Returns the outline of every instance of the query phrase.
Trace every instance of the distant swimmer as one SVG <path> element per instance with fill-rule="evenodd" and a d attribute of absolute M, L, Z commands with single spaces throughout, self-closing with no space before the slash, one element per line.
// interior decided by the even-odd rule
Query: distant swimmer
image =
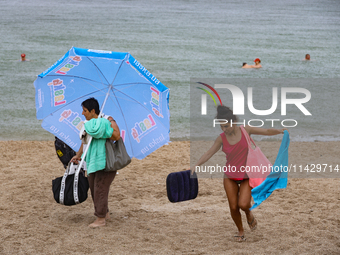
<path fill-rule="evenodd" d="M 251 65 L 252 68 L 262 68 L 262 67 L 261 63 L 260 65 L 261 61 L 259 58 L 257 58 L 254 60 L 255 64 L 256 65 Z"/>
<path fill-rule="evenodd" d="M 247 68 L 252 68 L 252 66 L 247 64 L 248 63 L 243 63 L 243 64 L 242 68 L 249 69 Z"/>
<path fill-rule="evenodd" d="M 23 52 L 21 55 L 21 60 L 19 61 L 31 61 L 28 59 L 26 59 L 26 56 Z"/>
<path fill-rule="evenodd" d="M 305 60 L 310 60 L 310 54 L 306 54 L 305 56 Z"/>
<path fill-rule="evenodd" d="M 242 68 L 248 69 L 253 68 L 260 68 L 263 66 L 259 63 L 261 63 L 261 60 L 258 58 L 257 58 L 254 60 L 255 64 L 256 65 L 248 65 L 248 64 L 244 62 Z"/>

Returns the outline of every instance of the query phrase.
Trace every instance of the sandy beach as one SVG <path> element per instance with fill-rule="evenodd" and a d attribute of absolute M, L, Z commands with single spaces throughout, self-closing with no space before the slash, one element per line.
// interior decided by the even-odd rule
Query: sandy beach
<path fill-rule="evenodd" d="M 1 228 L 0 233 L 0 254 L 340 254 L 340 179 L 334 173 L 334 178 L 289 178 L 287 189 L 277 190 L 253 212 L 258 219 L 258 227 L 254 232 L 250 231 L 243 216 L 247 242 L 237 243 L 232 239 L 237 230 L 230 216 L 227 199 L 220 178 L 199 178 L 199 196 L 194 200 L 178 203 L 170 203 L 166 195 L 166 178 L 169 173 L 184 170 L 190 165 L 190 142 L 173 142 L 161 148 L 141 161 L 134 159 L 130 165 L 119 172 L 111 187 L 109 198 L 110 218 L 105 227 L 97 229 L 91 229 L 87 226 L 94 221 L 93 204 L 90 197 L 84 203 L 70 207 L 62 206 L 54 201 L 51 188 L 52 179 L 63 175 L 64 169 L 56 154 L 53 141 L 0 141 L 1 168 L 0 203 Z M 289 150 L 289 163 L 305 165 L 323 163 L 340 165 L 339 156 L 340 142 L 291 142 Z M 280 142 L 262 142 L 258 144 L 273 164 Z M 192 158 L 198 158 L 201 154 L 197 152 Z"/>

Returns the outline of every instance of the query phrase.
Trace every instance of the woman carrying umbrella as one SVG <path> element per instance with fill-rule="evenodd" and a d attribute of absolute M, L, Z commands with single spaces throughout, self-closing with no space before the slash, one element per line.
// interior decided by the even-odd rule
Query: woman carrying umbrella
<path fill-rule="evenodd" d="M 246 165 L 248 150 L 248 143 L 241 129 L 244 128 L 248 134 L 263 135 L 271 136 L 272 135 L 283 134 L 285 129 L 267 129 L 249 126 L 241 127 L 229 124 L 237 122 L 237 117 L 233 114 L 232 110 L 225 106 L 219 105 L 217 108 L 217 114 L 216 119 L 223 119 L 228 121 L 228 123 L 220 125 L 223 132 L 216 139 L 212 146 L 199 160 L 194 167 L 194 169 L 208 161 L 222 146 L 222 150 L 226 155 L 227 160 L 224 181 L 224 187 L 228 200 L 232 218 L 235 224 L 238 229 L 238 233 L 235 237 L 236 241 L 245 241 L 244 232 L 241 216 L 240 209 L 245 212 L 248 224 L 251 230 L 255 230 L 257 226 L 257 222 L 254 215 L 250 210 L 251 206 L 251 188 L 249 185 L 249 178 L 245 172 L 240 171 L 241 167 Z"/>
<path fill-rule="evenodd" d="M 115 121 L 112 117 L 104 118 L 98 118 L 100 113 L 98 101 L 94 98 L 89 98 L 81 103 L 83 109 L 82 113 L 85 117 L 87 121 L 84 124 L 86 132 L 93 137 L 88 149 L 88 152 L 85 158 L 87 169 L 88 180 L 94 205 L 95 212 L 94 214 L 98 218 L 88 226 L 93 228 L 105 226 L 107 218 L 109 220 L 108 197 L 110 186 L 116 175 L 116 171 L 110 172 L 104 171 L 106 162 L 105 145 L 106 138 L 108 139 L 116 141 L 120 139 L 120 133 L 119 128 Z M 82 155 L 85 150 L 87 145 L 83 142 L 79 150 L 71 160 L 71 162 L 79 163 L 77 162 L 81 160 Z"/>

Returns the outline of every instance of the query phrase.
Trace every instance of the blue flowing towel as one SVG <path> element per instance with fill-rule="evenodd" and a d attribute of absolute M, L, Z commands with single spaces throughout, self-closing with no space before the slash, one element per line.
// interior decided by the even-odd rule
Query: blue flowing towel
<path fill-rule="evenodd" d="M 259 206 L 262 202 L 268 198 L 274 190 L 278 189 L 282 189 L 286 188 L 287 184 L 288 172 L 288 149 L 290 141 L 289 134 L 285 129 L 284 134 L 279 151 L 271 172 L 263 182 L 258 186 L 252 189 L 251 193 L 254 200 L 254 204 L 250 210 L 252 210 Z"/>

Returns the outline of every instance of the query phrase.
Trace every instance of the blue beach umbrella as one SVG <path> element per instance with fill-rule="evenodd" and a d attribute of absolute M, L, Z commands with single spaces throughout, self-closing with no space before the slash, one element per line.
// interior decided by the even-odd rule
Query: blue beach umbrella
<path fill-rule="evenodd" d="M 165 86 L 132 56 L 128 53 L 84 49 L 72 47 L 66 54 L 47 70 L 39 75 L 34 83 L 36 93 L 35 98 L 37 119 L 43 119 L 42 127 L 63 141 L 76 151 L 80 148 L 81 142 L 79 134 L 85 120 L 82 114 L 81 102 L 91 97 L 96 98 L 101 106 L 101 112 L 111 116 L 116 120 L 129 155 L 138 159 L 142 159 L 168 142 L 170 129 L 169 96 L 169 89 Z"/>

